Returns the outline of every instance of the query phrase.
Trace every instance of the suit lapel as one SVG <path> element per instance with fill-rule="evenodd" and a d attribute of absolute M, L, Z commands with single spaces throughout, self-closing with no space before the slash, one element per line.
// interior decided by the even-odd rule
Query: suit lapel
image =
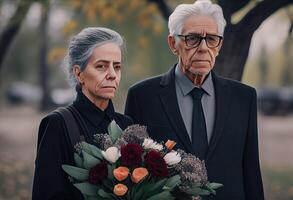
<path fill-rule="evenodd" d="M 223 134 L 223 130 L 228 114 L 229 114 L 231 97 L 230 98 L 231 93 L 230 89 L 228 85 L 226 85 L 226 81 L 218 77 L 213 73 L 212 72 L 216 98 L 215 123 L 211 139 L 208 150 L 207 157 L 206 159 L 208 160 L 212 154 L 215 149 L 218 142 Z"/>
<path fill-rule="evenodd" d="M 159 95 L 165 112 L 168 117 L 169 120 L 173 129 L 183 145 L 189 152 L 193 152 L 191 143 L 183 120 L 180 111 L 177 98 L 175 84 L 175 67 L 174 67 L 168 71 L 162 78 L 161 83 L 162 89 Z"/>

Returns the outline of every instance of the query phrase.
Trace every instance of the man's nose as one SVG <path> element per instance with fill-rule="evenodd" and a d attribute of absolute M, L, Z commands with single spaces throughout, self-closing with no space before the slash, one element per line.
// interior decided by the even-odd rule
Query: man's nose
<path fill-rule="evenodd" d="M 205 38 L 203 38 L 200 42 L 199 47 L 198 45 L 198 50 L 205 51 L 209 50 L 208 49 L 207 43 Z"/>

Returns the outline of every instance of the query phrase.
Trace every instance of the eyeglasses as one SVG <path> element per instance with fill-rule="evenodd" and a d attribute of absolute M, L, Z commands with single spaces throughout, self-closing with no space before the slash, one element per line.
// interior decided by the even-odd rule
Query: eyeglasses
<path fill-rule="evenodd" d="M 203 39 L 205 40 L 208 47 L 210 48 L 214 48 L 219 46 L 221 41 L 224 38 L 221 36 L 209 34 L 205 34 L 207 35 L 204 37 L 197 34 L 189 34 L 187 35 L 174 35 L 182 38 L 185 42 L 187 47 L 193 47 L 191 48 L 198 47 L 200 45 Z"/>

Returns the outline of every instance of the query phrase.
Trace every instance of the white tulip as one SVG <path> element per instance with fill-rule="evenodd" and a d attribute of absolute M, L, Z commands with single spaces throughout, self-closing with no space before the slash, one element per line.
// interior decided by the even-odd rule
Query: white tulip
<path fill-rule="evenodd" d="M 142 146 L 146 149 L 152 149 L 160 151 L 163 149 L 163 145 L 159 144 L 153 140 L 149 138 L 145 138 L 143 143 Z"/>
<path fill-rule="evenodd" d="M 164 156 L 164 159 L 167 164 L 168 165 L 172 165 L 177 164 L 181 161 L 181 157 L 179 153 L 178 155 L 178 152 L 174 151 L 172 151 L 168 153 Z"/>
<path fill-rule="evenodd" d="M 121 155 L 119 149 L 116 147 L 109 147 L 106 151 L 102 151 L 102 154 L 104 158 L 108 161 L 112 163 L 114 163 L 118 160 Z"/>

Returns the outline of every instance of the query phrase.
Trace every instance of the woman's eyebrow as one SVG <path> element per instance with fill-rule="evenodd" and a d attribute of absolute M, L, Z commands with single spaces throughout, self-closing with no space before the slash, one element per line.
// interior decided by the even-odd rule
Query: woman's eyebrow
<path fill-rule="evenodd" d="M 119 64 L 122 62 L 118 61 L 113 61 L 101 59 L 98 59 L 94 61 L 94 64 L 99 63 L 97 62 L 109 63 L 113 62 L 115 64 Z"/>

